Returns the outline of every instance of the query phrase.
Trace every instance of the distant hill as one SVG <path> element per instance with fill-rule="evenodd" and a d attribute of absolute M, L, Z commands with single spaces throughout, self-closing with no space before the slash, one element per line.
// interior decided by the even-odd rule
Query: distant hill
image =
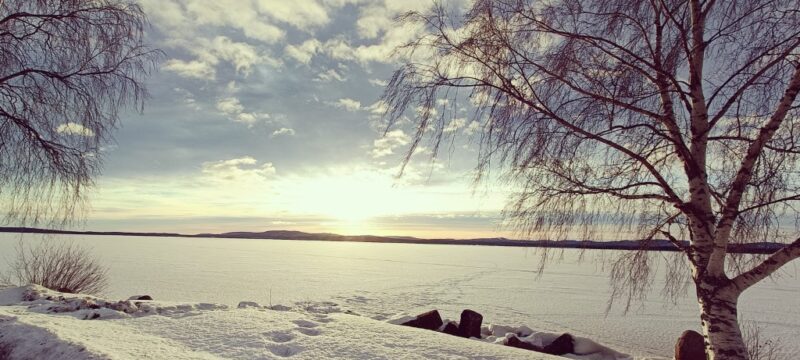
<path fill-rule="evenodd" d="M 29 233 L 52 234 L 92 235 L 171 237 L 226 238 L 319 241 L 335 241 L 358 242 L 464 245 L 495 246 L 530 247 L 632 250 L 677 251 L 676 246 L 667 240 L 656 239 L 646 242 L 638 240 L 607 241 L 569 240 L 554 241 L 550 240 L 517 240 L 500 237 L 492 238 L 458 239 L 447 238 L 429 239 L 401 236 L 347 235 L 343 235 L 328 233 L 311 233 L 287 230 L 272 230 L 261 232 L 235 232 L 190 234 L 147 232 L 129 232 L 115 231 L 111 232 L 89 231 L 74 231 L 19 227 L 0 227 L 0 233 Z M 782 248 L 783 244 L 770 242 L 744 244 L 729 244 L 729 253 L 755 253 L 766 254 L 774 252 Z M 683 241 L 683 245 L 688 245 L 687 241 Z"/>

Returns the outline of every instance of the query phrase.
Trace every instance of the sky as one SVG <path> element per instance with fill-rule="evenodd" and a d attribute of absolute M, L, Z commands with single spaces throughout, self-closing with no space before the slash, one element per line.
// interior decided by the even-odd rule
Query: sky
<path fill-rule="evenodd" d="M 393 49 L 420 34 L 420 27 L 395 23 L 395 17 L 409 10 L 424 10 L 432 4 L 430 0 L 139 0 L 151 23 L 146 40 L 167 55 L 146 83 L 151 94 L 143 113 L 125 112 L 113 144 L 103 149 L 104 170 L 91 197 L 92 208 L 84 227 L 94 230 L 157 231 L 188 233 L 285 229 L 335 233 L 467 238 L 511 235 L 501 224 L 500 214 L 508 192 L 496 183 L 473 184 L 480 129 L 470 118 L 466 105 L 444 130 L 454 136 L 434 160 L 424 142 L 401 177 L 397 175 L 411 140 L 410 120 L 388 129 L 380 114 L 384 107 L 378 100 L 388 79 L 403 58 Z M 453 7 L 465 7 L 466 3 L 452 0 Z"/>

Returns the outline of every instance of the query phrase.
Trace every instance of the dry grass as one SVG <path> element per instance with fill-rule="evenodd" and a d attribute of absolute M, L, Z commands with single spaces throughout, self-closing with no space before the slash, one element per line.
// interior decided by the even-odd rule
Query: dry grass
<path fill-rule="evenodd" d="M 12 349 L 13 348 L 11 344 L 5 343 L 0 343 L 0 360 L 10 360 L 10 356 Z"/>
<path fill-rule="evenodd" d="M 749 360 L 787 360 L 789 359 L 785 352 L 780 339 L 765 339 L 761 337 L 761 328 L 755 321 L 743 321 L 741 324 L 741 330 L 748 352 Z"/>
<path fill-rule="evenodd" d="M 62 242 L 46 240 L 34 245 L 29 245 L 22 241 L 17 245 L 17 255 L 10 265 L 10 272 L 6 277 L 6 282 L 14 282 L 20 285 L 31 284 L 37 284 L 60 292 L 75 293 L 97 294 L 103 291 L 107 286 L 107 268 L 101 265 L 97 259 L 88 250 L 70 242 Z"/>

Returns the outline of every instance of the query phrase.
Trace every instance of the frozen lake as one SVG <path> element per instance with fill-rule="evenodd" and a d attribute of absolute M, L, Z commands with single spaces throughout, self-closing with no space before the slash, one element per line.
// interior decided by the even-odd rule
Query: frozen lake
<path fill-rule="evenodd" d="M 224 303 L 234 305 L 243 300 L 277 304 L 330 301 L 362 315 L 383 319 L 401 313 L 413 314 L 436 308 L 446 317 L 456 319 L 464 307 L 483 313 L 485 323 L 527 325 L 531 328 L 555 332 L 567 332 L 593 338 L 618 350 L 640 356 L 671 356 L 675 340 L 684 329 L 699 329 L 698 305 L 688 296 L 675 305 L 659 298 L 660 287 L 657 283 L 647 301 L 623 315 L 621 304 L 605 314 L 609 292 L 607 272 L 594 258 L 611 252 L 589 251 L 580 262 L 576 250 L 565 250 L 562 262 L 549 264 L 541 276 L 537 272 L 540 257 L 536 250 L 523 248 L 472 246 L 319 242 L 315 241 L 92 236 L 58 236 L 53 240 L 71 240 L 91 249 L 110 269 L 110 286 L 105 294 L 112 298 L 125 298 L 134 294 L 148 294 L 159 300 Z M 800 272 L 797 263 L 788 265 L 779 279 L 764 282 L 747 291 L 740 300 L 740 318 L 758 322 L 766 336 L 782 338 L 783 345 L 797 354 L 796 334 L 800 331 Z M 18 241 L 40 241 L 41 236 L 2 234 L 0 238 L 0 271 L 5 269 Z"/>

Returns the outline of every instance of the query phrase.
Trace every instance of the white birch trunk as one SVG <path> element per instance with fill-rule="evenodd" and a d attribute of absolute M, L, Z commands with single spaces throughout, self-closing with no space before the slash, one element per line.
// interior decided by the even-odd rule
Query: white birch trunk
<path fill-rule="evenodd" d="M 698 297 L 701 313 L 701 320 L 704 337 L 706 338 L 706 352 L 709 360 L 747 360 L 748 356 L 747 350 L 740 330 L 738 321 L 737 304 L 739 292 L 734 290 L 729 286 L 714 285 L 715 280 L 708 279 L 711 283 L 704 281 L 698 288 Z M 725 282 L 730 282 L 726 279 L 721 280 Z"/>

